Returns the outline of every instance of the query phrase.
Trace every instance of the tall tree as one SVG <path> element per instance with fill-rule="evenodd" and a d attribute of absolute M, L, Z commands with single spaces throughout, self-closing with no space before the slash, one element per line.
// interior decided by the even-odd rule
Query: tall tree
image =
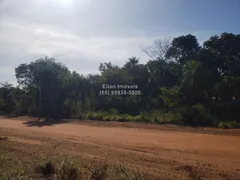
<path fill-rule="evenodd" d="M 63 110 L 63 105 L 65 98 L 66 91 L 65 90 L 65 86 L 70 74 L 69 70 L 65 66 L 60 63 L 55 62 L 55 59 L 46 57 L 45 59 L 40 59 L 35 61 L 28 64 L 22 64 L 18 66 L 15 70 L 17 80 L 19 84 L 23 87 L 32 87 L 37 89 L 39 95 L 37 99 L 39 106 L 39 113 L 43 109 L 43 113 L 48 115 L 52 114 L 55 116 Z"/>
<path fill-rule="evenodd" d="M 239 67 L 240 69 L 240 34 L 236 35 L 231 33 L 222 33 L 221 36 L 212 36 L 209 40 L 205 41 L 203 46 L 210 55 L 211 53 L 211 59 L 208 59 L 217 69 L 220 75 L 222 76 L 226 75 L 231 76 L 240 76 Z"/>
<path fill-rule="evenodd" d="M 201 48 L 196 37 L 194 35 L 188 34 L 189 35 L 181 36 L 177 37 L 172 40 L 171 45 L 168 49 L 166 55 L 166 57 L 174 60 L 178 62 L 183 65 L 186 61 L 193 59 L 195 59 L 196 56 Z"/>

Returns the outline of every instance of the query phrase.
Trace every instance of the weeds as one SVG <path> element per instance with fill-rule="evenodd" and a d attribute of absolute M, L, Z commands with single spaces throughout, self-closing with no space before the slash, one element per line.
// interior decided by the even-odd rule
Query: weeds
<path fill-rule="evenodd" d="M 85 170 L 81 163 L 80 162 L 68 156 L 66 156 L 59 165 L 58 167 L 57 165 L 57 175 L 60 180 L 73 180 L 84 179 L 84 174 Z"/>
<path fill-rule="evenodd" d="M 146 176 L 138 172 L 133 171 L 123 165 L 109 164 L 106 160 L 104 161 L 97 161 L 88 165 L 85 164 L 73 158 L 67 156 L 65 157 L 61 156 L 57 156 L 46 160 L 44 164 L 40 165 L 40 167 L 36 169 L 36 172 L 41 174 L 46 177 L 51 177 L 60 180 L 110 180 L 114 179 L 119 180 L 145 180 Z"/>
<path fill-rule="evenodd" d="M 99 163 L 98 163 L 92 167 L 90 169 L 90 178 L 88 179 L 93 180 L 106 180 L 108 178 L 108 174 L 109 166 L 107 163 L 103 163 L 101 162 Z"/>
<path fill-rule="evenodd" d="M 183 180 L 202 180 L 202 179 L 199 174 L 200 173 L 197 173 L 193 167 L 189 165 L 184 165 L 186 166 L 181 166 L 177 169 L 183 171 L 183 176 L 184 174 Z"/>
<path fill-rule="evenodd" d="M 55 164 L 51 161 L 53 160 L 48 160 L 45 164 L 41 165 L 40 164 L 39 171 L 37 169 L 36 172 L 40 172 L 41 173 L 45 176 L 47 176 L 52 175 L 56 173 L 56 169 Z"/>
<path fill-rule="evenodd" d="M 118 175 L 116 179 L 117 180 L 146 180 L 147 178 L 147 177 L 139 172 L 134 172 L 130 170 L 130 169 L 125 166 L 121 164 L 117 166 L 116 166 L 115 170 L 115 174 L 119 174 Z"/>
<path fill-rule="evenodd" d="M 1 144 L 0 145 L 0 179 L 3 180 L 8 180 L 12 178 L 13 177 L 17 180 L 17 179 L 21 179 L 21 178 L 25 171 L 25 169 L 23 165 L 19 159 L 12 156 L 14 155 L 8 150 L 12 147 L 11 144 L 7 144 L 3 143 Z M 4 140 L 7 140 L 7 138 L 4 138 Z"/>

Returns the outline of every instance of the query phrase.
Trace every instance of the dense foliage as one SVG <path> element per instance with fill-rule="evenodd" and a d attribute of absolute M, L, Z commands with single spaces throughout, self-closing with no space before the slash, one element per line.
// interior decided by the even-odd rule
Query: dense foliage
<path fill-rule="evenodd" d="M 92 75 L 85 76 L 81 75 L 76 72 L 70 72 L 67 67 L 51 58 L 40 59 L 27 64 L 21 64 L 14 69 L 19 86 L 15 87 L 5 82 L 0 89 L 0 110 L 8 114 L 13 113 L 23 115 L 31 115 L 44 117 L 48 116 L 70 118 L 83 118 L 109 120 L 141 120 L 155 122 L 171 122 L 190 125 L 212 126 L 227 121 L 240 123 L 240 34 L 224 33 L 219 36 L 213 36 L 201 46 L 196 37 L 190 34 L 174 38 L 172 41 L 155 41 L 153 45 L 143 50 L 148 54 L 151 59 L 145 64 L 139 64 L 139 60 L 135 57 L 132 57 L 121 67 L 114 65 L 110 62 L 106 63 L 101 63 L 99 67 L 100 75 Z M 137 90 L 141 90 L 141 95 L 134 95 L 135 91 L 131 91 L 132 95 L 100 95 L 104 83 L 112 85 L 121 84 L 133 84 L 138 86 Z M 115 89 L 108 89 L 110 93 Z"/>

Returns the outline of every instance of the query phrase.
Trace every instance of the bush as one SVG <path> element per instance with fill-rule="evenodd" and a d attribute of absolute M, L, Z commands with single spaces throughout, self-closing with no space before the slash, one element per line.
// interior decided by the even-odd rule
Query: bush
<path fill-rule="evenodd" d="M 119 111 L 115 109 L 111 108 L 113 109 L 108 109 L 110 110 L 106 113 L 109 113 L 111 115 L 118 115 L 119 113 Z"/>
<path fill-rule="evenodd" d="M 106 121 L 112 121 L 114 119 L 113 116 L 107 115 L 105 116 L 103 116 L 103 120 Z"/>
<path fill-rule="evenodd" d="M 224 122 L 220 122 L 218 125 L 219 128 L 228 129 L 236 128 L 240 128 L 240 123 L 239 123 L 236 121 L 228 121 Z"/>
<path fill-rule="evenodd" d="M 183 125 L 198 126 L 210 126 L 215 125 L 214 119 L 213 117 L 202 104 L 197 104 L 187 108 L 183 109 L 180 114 L 182 115 L 181 120 Z"/>
<path fill-rule="evenodd" d="M 154 111 L 150 112 L 145 112 L 140 114 L 141 118 L 142 121 L 150 123 L 154 123 L 157 122 L 158 117 L 161 116 L 159 113 L 160 112 Z"/>
<path fill-rule="evenodd" d="M 134 116 L 133 119 L 133 120 L 138 122 L 142 121 L 142 119 L 141 115 L 136 115 L 138 116 Z"/>
<path fill-rule="evenodd" d="M 116 116 L 115 120 L 116 118 L 116 121 L 123 122 L 124 121 L 124 117 L 120 116 Z"/>
<path fill-rule="evenodd" d="M 91 120 L 95 120 L 112 121 L 126 122 L 131 121 L 139 121 L 137 122 L 144 120 L 142 116 L 142 115 L 133 116 L 128 114 L 119 114 L 117 110 L 111 109 L 111 110 L 104 112 L 101 111 L 97 112 L 90 112 L 86 114 L 81 116 L 81 118 L 83 118 Z"/>
<path fill-rule="evenodd" d="M 168 113 L 164 111 L 155 110 L 150 112 L 145 113 L 141 113 L 140 115 L 141 119 L 141 121 L 149 122 L 149 123 L 166 124 L 180 124 L 180 120 L 179 113 Z"/>
<path fill-rule="evenodd" d="M 134 115 L 124 114 L 120 114 L 117 110 L 113 109 L 111 109 L 108 111 L 89 112 L 85 114 L 80 114 L 76 116 L 72 117 L 75 118 L 79 119 L 98 120 L 109 121 L 128 122 L 145 122 L 163 124 L 168 124 L 166 123 L 173 124 L 180 124 L 179 118 L 179 114 L 175 113 L 167 113 L 157 110 L 145 113 L 141 113 L 140 115 L 132 116 Z"/>
<path fill-rule="evenodd" d="M 162 119 L 156 122 L 159 124 L 180 124 L 181 122 L 181 115 L 180 117 L 179 113 L 167 113 L 162 115 Z"/>

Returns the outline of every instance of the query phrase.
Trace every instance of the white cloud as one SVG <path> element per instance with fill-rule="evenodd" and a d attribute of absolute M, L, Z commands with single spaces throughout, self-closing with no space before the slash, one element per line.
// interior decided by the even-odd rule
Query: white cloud
<path fill-rule="evenodd" d="M 23 24 L 8 20 L 6 21 L 2 20 L 1 23 L 0 46 L 1 46 L 0 51 L 1 60 L 0 64 L 4 65 L 1 69 L 1 74 L 9 74 L 6 76 L 0 76 L 0 81 L 6 80 L 5 78 L 9 76 L 9 81 L 13 80 L 13 73 L 8 71 L 2 70 L 2 68 L 9 67 L 13 70 L 18 64 L 25 62 L 27 63 L 38 58 L 46 56 L 53 57 L 67 65 L 71 70 L 75 70 L 81 73 L 87 74 L 88 73 L 97 72 L 99 64 L 102 62 L 106 62 L 111 61 L 116 64 L 121 64 L 121 65 L 127 61 L 128 57 L 135 56 L 141 57 L 145 59 L 145 55 L 141 50 L 141 45 L 150 43 L 154 38 L 150 37 L 150 38 L 142 36 L 136 37 L 128 37 L 124 38 L 116 37 L 98 37 L 88 38 L 80 37 L 75 34 L 71 33 L 66 29 L 55 26 L 41 24 Z M 8 57 L 9 61 L 4 61 L 4 57 Z"/>
<path fill-rule="evenodd" d="M 72 70 L 85 74 L 98 72 L 98 67 L 101 62 L 107 62 L 111 61 L 113 64 L 122 65 L 132 56 L 136 56 L 140 58 L 140 62 L 144 64 L 149 58 L 142 52 L 141 47 L 150 44 L 153 40 L 170 36 L 172 37 L 184 34 L 173 30 L 165 24 L 171 17 L 171 12 L 179 3 L 173 3 L 167 0 L 151 0 L 151 4 L 144 1 L 133 0 L 129 1 L 125 0 L 120 1 L 104 0 L 23 0 L 0 0 L 0 81 L 16 82 L 14 75 L 14 68 L 21 63 L 29 63 L 29 62 L 45 56 L 54 57 Z"/>

